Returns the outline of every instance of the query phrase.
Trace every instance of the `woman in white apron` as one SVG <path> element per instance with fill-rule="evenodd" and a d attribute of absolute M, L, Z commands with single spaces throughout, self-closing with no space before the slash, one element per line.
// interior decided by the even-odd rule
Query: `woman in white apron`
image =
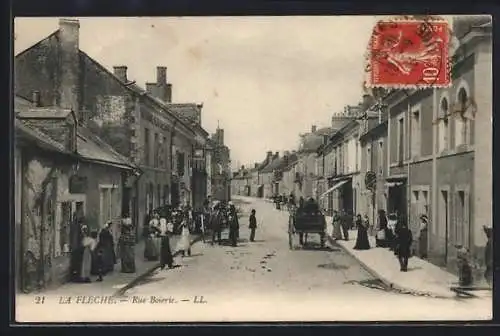
<path fill-rule="evenodd" d="M 190 241 L 190 235 L 189 228 L 185 219 L 180 226 L 182 227 L 180 240 L 178 241 L 177 248 L 176 250 L 181 252 L 183 257 L 185 256 L 185 255 L 187 251 L 188 256 L 191 256 Z"/>

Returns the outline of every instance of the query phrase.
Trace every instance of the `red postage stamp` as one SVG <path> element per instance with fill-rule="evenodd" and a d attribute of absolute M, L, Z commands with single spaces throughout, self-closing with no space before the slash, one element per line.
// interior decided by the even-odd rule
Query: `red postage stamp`
<path fill-rule="evenodd" d="M 367 69 L 366 87 L 406 88 L 445 87 L 450 86 L 449 50 L 449 30 L 447 21 L 417 19 L 419 20 L 393 20 L 379 21 L 373 30 L 369 45 L 367 59 Z"/>

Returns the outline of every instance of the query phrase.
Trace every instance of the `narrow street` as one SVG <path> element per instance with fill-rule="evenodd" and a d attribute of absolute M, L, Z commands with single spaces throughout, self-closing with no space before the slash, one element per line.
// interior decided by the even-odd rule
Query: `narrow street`
<path fill-rule="evenodd" d="M 377 284 L 377 280 L 366 271 L 339 246 L 333 246 L 320 250 L 318 237 L 309 237 L 309 245 L 305 248 L 291 251 L 288 246 L 287 225 L 288 212 L 274 209 L 273 204 L 260 200 L 239 197 L 236 202 L 242 209 L 240 242 L 238 247 L 212 245 L 208 242 L 194 245 L 191 257 L 177 258 L 177 263 L 181 266 L 172 270 L 159 271 L 125 294 L 128 299 L 116 304 L 72 304 L 66 310 L 55 298 L 43 305 L 34 305 L 32 309 L 23 309 L 23 317 L 50 320 L 78 321 L 82 320 L 123 322 L 130 321 L 285 321 L 293 320 L 310 321 L 359 321 L 359 312 L 363 310 L 363 320 L 416 320 L 480 318 L 489 315 L 489 308 L 473 300 L 435 299 L 402 294 L 369 287 L 362 284 Z M 257 210 L 258 228 L 255 243 L 248 242 L 247 216 L 251 207 Z M 51 309 L 42 309 L 56 304 L 57 316 Z"/>

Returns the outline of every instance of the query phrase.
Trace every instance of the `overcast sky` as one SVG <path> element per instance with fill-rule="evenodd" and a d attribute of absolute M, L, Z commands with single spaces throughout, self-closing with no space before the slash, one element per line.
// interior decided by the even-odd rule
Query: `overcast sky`
<path fill-rule="evenodd" d="M 167 66 L 167 80 L 173 84 L 173 102 L 203 102 L 202 125 L 211 133 L 215 131 L 218 120 L 225 131 L 226 144 L 230 147 L 233 164 L 250 164 L 263 159 L 267 150 L 278 151 L 296 149 L 298 142 L 298 134 L 309 131 L 313 124 L 319 127 L 328 126 L 332 114 L 343 109 L 346 104 L 356 104 L 361 99 L 364 64 L 364 55 L 371 31 L 377 19 L 373 17 L 240 17 L 152 18 L 80 18 L 80 48 L 111 71 L 114 65 L 128 65 L 128 77 L 144 87 L 145 81 L 155 81 L 157 64 Z M 16 18 L 15 23 L 15 54 L 26 49 L 58 28 L 58 18 Z"/>

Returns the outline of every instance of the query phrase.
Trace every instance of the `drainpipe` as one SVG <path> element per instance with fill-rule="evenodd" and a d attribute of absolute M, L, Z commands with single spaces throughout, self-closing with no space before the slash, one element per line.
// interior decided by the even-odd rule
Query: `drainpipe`
<path fill-rule="evenodd" d="M 171 167 L 170 178 L 171 176 L 170 185 L 170 193 L 169 191 L 170 197 L 170 204 L 172 204 L 172 192 L 173 176 L 173 172 L 175 168 L 174 165 L 174 155 L 173 150 L 174 146 L 175 128 L 177 124 L 178 120 L 175 120 L 171 130 L 170 145 L 170 163 Z"/>
<path fill-rule="evenodd" d="M 410 103 L 408 103 L 407 118 L 407 125 L 409 132 L 407 133 L 411 135 L 407 138 L 409 142 L 408 147 L 408 153 L 407 174 L 407 216 L 406 214 L 408 228 L 412 229 L 411 228 L 410 224 L 411 202 L 411 189 L 410 168 L 410 164 L 412 155 L 411 154 L 411 138 L 412 138 L 410 122 L 411 122 L 411 107 Z"/>
<path fill-rule="evenodd" d="M 431 199 L 431 223 L 430 227 L 432 233 L 433 229 L 437 227 L 437 202 L 438 198 L 437 177 L 437 163 L 436 150 L 438 132 L 437 130 L 438 124 L 433 123 L 432 130 L 433 130 L 432 153 L 432 176 Z M 437 120 L 438 114 L 438 104 L 437 89 L 433 87 L 433 121 Z M 430 247 L 429 241 L 430 239 L 430 235 L 428 235 L 428 242 L 427 246 Z"/>

